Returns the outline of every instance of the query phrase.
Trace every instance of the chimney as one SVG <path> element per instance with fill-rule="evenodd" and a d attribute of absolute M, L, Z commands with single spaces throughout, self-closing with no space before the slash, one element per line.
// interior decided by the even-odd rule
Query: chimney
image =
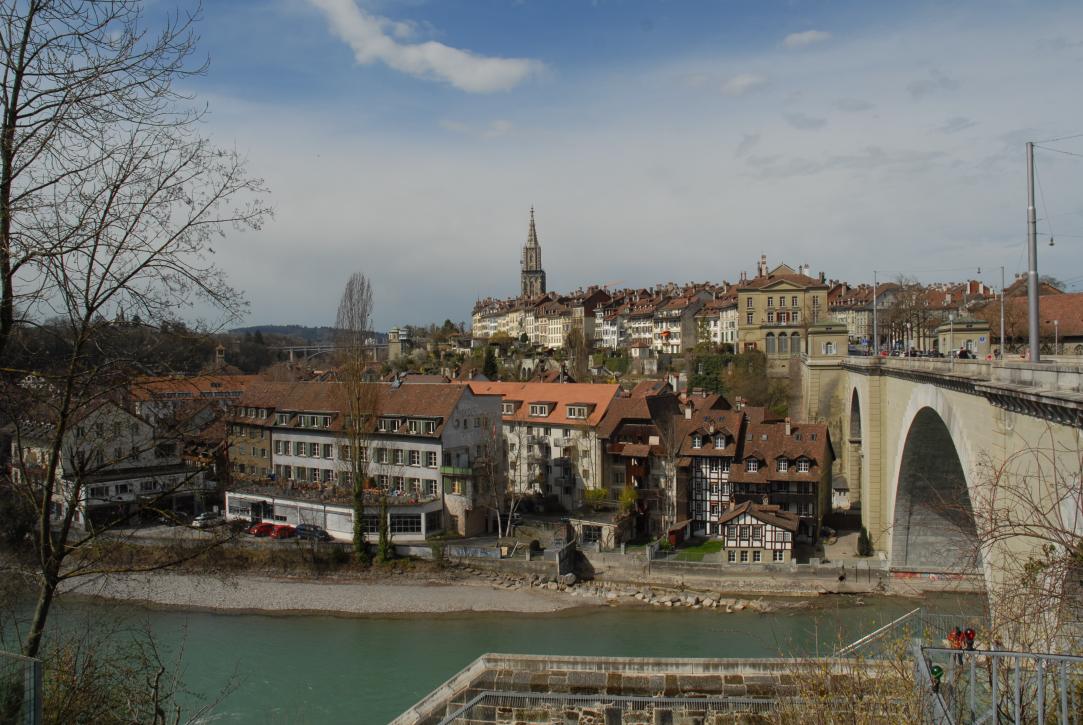
<path fill-rule="evenodd" d="M 826 283 L 826 277 L 825 272 L 821 271 L 818 275 L 820 283 L 822 284 Z"/>
<path fill-rule="evenodd" d="M 744 405 L 744 399 L 740 396 L 736 396 L 734 400 L 734 408 L 739 411 L 743 409 Z"/>
<path fill-rule="evenodd" d="M 787 416 L 785 419 L 785 435 L 790 438 L 792 429 L 791 424 L 791 419 Z"/>
<path fill-rule="evenodd" d="M 685 420 L 691 420 L 694 406 L 691 402 L 687 402 L 684 409 L 684 414 Z"/>

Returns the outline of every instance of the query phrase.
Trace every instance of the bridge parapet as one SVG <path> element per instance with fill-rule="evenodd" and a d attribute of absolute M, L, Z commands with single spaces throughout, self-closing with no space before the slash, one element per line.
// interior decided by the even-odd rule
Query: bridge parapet
<path fill-rule="evenodd" d="M 851 372 L 868 375 L 884 375 L 904 378 L 986 398 L 996 407 L 1041 418 L 1062 424 L 1083 427 L 1083 363 L 1059 361 L 1046 362 L 1012 361 L 956 360 L 933 358 L 879 358 L 854 356 L 841 361 L 842 368 Z"/>

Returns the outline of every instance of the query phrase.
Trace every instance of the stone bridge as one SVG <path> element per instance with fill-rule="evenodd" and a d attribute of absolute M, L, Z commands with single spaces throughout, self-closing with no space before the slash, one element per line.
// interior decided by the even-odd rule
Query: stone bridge
<path fill-rule="evenodd" d="M 987 495 L 1009 470 L 1015 481 L 1050 481 L 1056 472 L 1060 484 L 1074 490 L 1070 504 L 1078 510 L 1080 461 L 1083 439 L 1083 364 L 860 357 L 806 358 L 801 361 L 803 415 L 808 419 L 828 422 L 837 456 L 835 475 L 847 483 L 876 548 L 888 557 L 893 570 L 933 572 L 969 570 L 989 573 L 988 562 L 980 562 L 973 505 L 991 500 Z M 1068 513 L 1068 526 L 1083 526 L 1083 515 Z"/>

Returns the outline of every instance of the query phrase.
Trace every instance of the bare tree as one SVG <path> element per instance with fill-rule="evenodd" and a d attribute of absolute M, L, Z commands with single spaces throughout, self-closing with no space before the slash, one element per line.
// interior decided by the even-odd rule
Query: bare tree
<path fill-rule="evenodd" d="M 345 395 L 344 432 L 348 442 L 349 455 L 347 460 L 349 481 L 352 491 L 353 513 L 353 532 L 355 556 L 363 563 L 369 563 L 371 559 L 364 532 L 365 486 L 368 479 L 371 456 L 368 446 L 369 433 L 375 428 L 379 396 L 379 384 L 367 381 L 365 373 L 367 366 L 365 351 L 370 330 L 373 300 L 371 285 L 363 274 L 354 272 L 348 280 L 339 303 L 336 319 L 336 351 L 340 364 L 339 375 Z"/>
<path fill-rule="evenodd" d="M 206 65 L 188 66 L 195 40 L 190 30 L 195 16 L 174 17 L 154 36 L 141 27 L 141 3 L 131 0 L 25 0 L 0 7 L 0 59 L 4 62 L 0 127 L 0 354 L 8 355 L 15 331 L 55 317 L 52 328 L 64 337 L 63 355 L 30 372 L 45 379 L 37 397 L 50 422 L 39 465 L 18 461 L 34 494 L 37 608 L 22 650 L 28 655 L 37 655 L 57 588 L 65 579 L 116 570 L 108 565 L 70 567 L 67 557 L 76 549 L 104 543 L 100 533 L 131 521 L 127 516 L 105 522 L 88 536 L 76 537 L 72 520 L 84 499 L 91 466 L 65 466 L 73 423 L 130 380 L 132 370 L 117 360 L 97 356 L 107 320 L 122 312 L 153 324 L 198 299 L 230 316 L 242 310 L 244 301 L 209 260 L 212 240 L 229 228 L 257 228 L 270 211 L 262 202 L 263 183 L 250 177 L 237 153 L 217 149 L 195 131 L 202 112 L 172 86 L 177 80 L 202 71 Z M 63 514 L 53 517 L 55 503 L 63 505 Z"/>
<path fill-rule="evenodd" d="M 478 472 L 476 496 L 479 503 L 493 513 L 496 518 L 498 536 L 510 536 L 512 519 L 522 498 L 522 492 L 515 488 L 509 475 L 509 467 L 512 456 L 510 443 L 504 438 L 501 420 L 488 421 L 482 444 L 482 454 L 478 459 Z M 522 455 L 518 445 L 514 456 Z"/>
<path fill-rule="evenodd" d="M 1076 441 L 1059 438 L 1052 426 L 1040 441 L 1029 443 L 999 464 L 986 460 L 979 469 L 979 484 L 973 488 L 973 512 L 981 562 L 986 570 L 995 635 L 1017 650 L 1078 652 L 1083 644 L 1083 452 Z"/>

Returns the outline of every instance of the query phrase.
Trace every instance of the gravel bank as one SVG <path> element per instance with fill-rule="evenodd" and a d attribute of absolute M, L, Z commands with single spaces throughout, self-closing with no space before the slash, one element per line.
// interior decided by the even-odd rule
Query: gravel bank
<path fill-rule="evenodd" d="M 227 578 L 170 573 L 113 575 L 107 578 L 79 583 L 67 590 L 76 594 L 183 608 L 231 611 L 318 612 L 345 614 L 420 614 L 493 611 L 532 613 L 552 612 L 591 604 L 583 600 L 544 590 L 495 588 L 488 584 L 398 583 L 393 584 L 274 579 L 239 576 Z"/>

